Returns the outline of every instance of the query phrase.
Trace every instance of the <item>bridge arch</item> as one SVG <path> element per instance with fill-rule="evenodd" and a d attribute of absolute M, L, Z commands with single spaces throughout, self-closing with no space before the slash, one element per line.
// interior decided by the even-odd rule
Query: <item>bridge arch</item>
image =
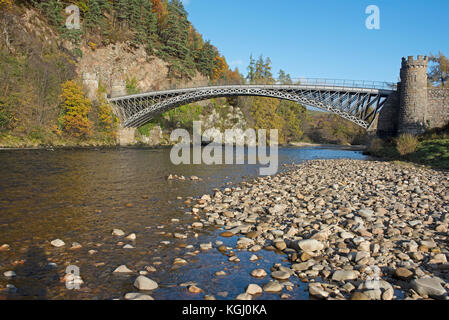
<path fill-rule="evenodd" d="M 384 89 L 349 87 L 329 85 L 229 85 L 227 86 L 214 86 L 174 90 L 160 91 L 128 96 L 113 98 L 109 101 L 115 106 L 116 113 L 123 122 L 123 127 L 139 127 L 147 123 L 154 117 L 167 111 L 189 103 L 220 97 L 247 96 L 256 96 L 283 99 L 318 108 L 338 115 L 343 118 L 348 120 L 367 130 L 372 126 L 377 114 L 383 107 L 387 99 L 394 91 Z"/>

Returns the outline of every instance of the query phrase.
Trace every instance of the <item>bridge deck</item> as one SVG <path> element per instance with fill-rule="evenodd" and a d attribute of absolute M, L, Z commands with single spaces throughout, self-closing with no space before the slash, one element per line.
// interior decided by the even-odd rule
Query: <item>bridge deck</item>
<path fill-rule="evenodd" d="M 145 97 L 160 96 L 172 94 L 179 94 L 213 89 L 217 90 L 222 89 L 252 89 L 295 90 L 314 90 L 323 91 L 346 92 L 377 95 L 388 96 L 395 90 L 368 88 L 350 87 L 330 85 L 311 85 L 307 84 L 299 85 L 224 85 L 196 87 L 179 89 L 171 89 L 167 90 L 146 92 L 144 93 L 110 98 L 109 101 L 114 102 L 126 99 L 140 98 Z"/>

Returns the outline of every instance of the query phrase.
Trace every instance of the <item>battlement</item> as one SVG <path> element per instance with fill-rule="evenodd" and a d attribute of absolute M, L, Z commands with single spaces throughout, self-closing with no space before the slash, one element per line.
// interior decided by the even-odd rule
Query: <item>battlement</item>
<path fill-rule="evenodd" d="M 416 60 L 414 57 L 415 56 L 408 56 L 407 58 L 403 57 L 402 60 L 402 66 L 403 68 L 416 67 L 423 67 L 427 68 L 429 60 L 430 59 L 426 56 L 418 55 Z"/>

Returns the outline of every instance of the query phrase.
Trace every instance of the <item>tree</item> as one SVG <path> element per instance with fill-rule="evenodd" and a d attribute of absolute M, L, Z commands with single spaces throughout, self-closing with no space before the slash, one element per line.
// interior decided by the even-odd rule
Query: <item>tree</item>
<path fill-rule="evenodd" d="M 152 8 L 152 12 L 156 14 L 157 16 L 158 32 L 160 33 L 165 25 L 168 13 L 167 9 L 167 5 L 166 2 L 162 2 L 161 0 L 151 0 Z"/>
<path fill-rule="evenodd" d="M 189 23 L 179 6 L 183 5 L 173 1 L 168 4 L 168 12 L 167 23 L 161 31 L 160 34 L 161 39 L 164 44 L 161 49 L 167 56 L 170 63 L 177 59 L 180 63 L 181 69 L 181 74 L 185 75 L 186 74 L 190 75 L 192 70 L 190 70 L 191 66 L 190 62 L 193 60 L 193 56 L 189 55 L 190 52 L 187 46 L 189 31 Z M 188 61 L 189 63 L 183 63 Z"/>
<path fill-rule="evenodd" d="M 11 9 L 12 7 L 12 0 L 0 0 L 0 10 L 7 9 Z"/>
<path fill-rule="evenodd" d="M 84 6 L 81 7 L 84 12 L 84 26 L 92 30 L 98 27 L 104 29 L 106 24 L 106 20 L 104 16 L 103 12 L 110 9 L 110 3 L 106 0 L 88 0 L 88 3 Z"/>
<path fill-rule="evenodd" d="M 118 125 L 118 118 L 114 114 L 110 105 L 106 98 L 106 89 L 101 84 L 97 92 L 98 104 L 98 125 L 101 131 L 107 136 L 115 140 L 117 134 L 116 130 Z"/>
<path fill-rule="evenodd" d="M 435 55 L 431 54 L 430 59 L 431 65 L 430 67 L 429 78 L 436 86 L 446 87 L 449 76 L 449 60 L 443 53 L 439 52 L 439 54 Z"/>
<path fill-rule="evenodd" d="M 217 55 L 214 59 L 214 61 L 215 67 L 214 67 L 212 80 L 216 81 L 217 80 L 225 80 L 228 70 L 229 72 L 229 67 L 224 56 Z"/>
<path fill-rule="evenodd" d="M 279 76 L 278 81 L 279 79 L 280 84 L 289 85 L 287 84 L 292 84 L 293 82 L 291 78 L 290 74 L 286 74 L 282 69 L 279 72 Z"/>
<path fill-rule="evenodd" d="M 248 69 L 247 79 L 251 85 L 252 84 L 255 82 L 256 73 L 256 70 L 255 61 L 251 53 L 250 58 L 250 60 L 249 65 L 247 69 Z"/>
<path fill-rule="evenodd" d="M 285 120 L 284 125 L 282 128 L 282 132 L 284 137 L 287 142 L 294 141 L 299 141 L 304 133 L 302 129 L 303 123 L 306 118 L 307 110 L 304 106 L 297 103 L 293 101 L 281 100 L 279 106 L 277 110 L 277 114 Z"/>
<path fill-rule="evenodd" d="M 78 138 L 88 138 L 92 133 L 93 123 L 88 118 L 88 114 L 91 109 L 91 101 L 84 96 L 82 87 L 74 81 L 67 81 L 62 85 L 62 89 L 61 100 L 62 98 L 61 114 L 59 120 L 62 129 L 70 136 Z"/>
<path fill-rule="evenodd" d="M 218 54 L 218 50 L 209 42 L 211 41 L 206 41 L 203 46 L 198 52 L 195 60 L 198 71 L 204 75 L 212 79 L 215 66 L 214 59 Z"/>

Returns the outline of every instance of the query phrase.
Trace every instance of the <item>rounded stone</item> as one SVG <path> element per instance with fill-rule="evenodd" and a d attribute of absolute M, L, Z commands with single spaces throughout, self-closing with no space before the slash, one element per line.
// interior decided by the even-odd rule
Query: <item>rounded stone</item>
<path fill-rule="evenodd" d="M 114 229 L 112 232 L 112 235 L 115 236 L 120 236 L 120 237 L 125 235 L 125 234 L 122 230 L 118 229 Z"/>
<path fill-rule="evenodd" d="M 256 278 L 263 278 L 267 276 L 267 272 L 265 270 L 261 269 L 256 269 L 251 272 L 251 276 L 255 277 Z"/>
<path fill-rule="evenodd" d="M 236 300 L 243 301 L 247 301 L 252 300 L 252 295 L 248 293 L 243 293 L 239 295 L 238 295 L 236 299 Z"/>
<path fill-rule="evenodd" d="M 310 239 L 306 240 L 303 240 L 298 242 L 298 245 L 301 250 L 308 252 L 313 252 L 321 250 L 324 248 L 324 245 L 320 242 L 314 239 Z"/>
<path fill-rule="evenodd" d="M 189 287 L 188 291 L 191 293 L 198 294 L 203 292 L 204 291 L 200 288 L 194 285 L 193 285 Z"/>
<path fill-rule="evenodd" d="M 134 300 L 136 301 L 141 300 L 154 300 L 154 298 L 148 295 L 143 294 L 139 293 L 127 293 L 124 298 L 127 300 Z"/>
<path fill-rule="evenodd" d="M 263 286 L 263 291 L 268 292 L 274 293 L 282 291 L 282 287 L 279 283 L 278 281 L 271 281 L 267 283 Z"/>
<path fill-rule="evenodd" d="M 65 246 L 65 245 L 64 241 L 60 240 L 61 239 L 58 239 L 51 241 L 51 245 L 58 248 L 61 247 Z"/>
<path fill-rule="evenodd" d="M 138 276 L 134 283 L 134 286 L 138 289 L 142 291 L 150 291 L 154 290 L 158 288 L 158 284 L 154 281 L 144 276 Z"/>
<path fill-rule="evenodd" d="M 413 276 L 413 272 L 405 268 L 404 268 L 400 267 L 402 268 L 397 268 L 395 271 L 395 277 L 401 280 L 406 280 L 404 281 L 410 280 Z"/>
<path fill-rule="evenodd" d="M 350 300 L 371 300 L 368 296 L 361 292 L 354 292 L 351 296 Z"/>
<path fill-rule="evenodd" d="M 219 235 L 222 237 L 229 238 L 234 236 L 234 235 L 233 233 L 229 231 L 224 231 L 226 232 L 223 232 Z"/>
<path fill-rule="evenodd" d="M 290 278 L 290 273 L 282 271 L 275 271 L 271 273 L 271 277 L 277 280 L 286 280 Z"/>
<path fill-rule="evenodd" d="M 251 295 L 255 295 L 260 294 L 264 291 L 263 290 L 259 285 L 255 284 L 251 284 L 247 286 L 246 293 L 250 294 Z"/>

